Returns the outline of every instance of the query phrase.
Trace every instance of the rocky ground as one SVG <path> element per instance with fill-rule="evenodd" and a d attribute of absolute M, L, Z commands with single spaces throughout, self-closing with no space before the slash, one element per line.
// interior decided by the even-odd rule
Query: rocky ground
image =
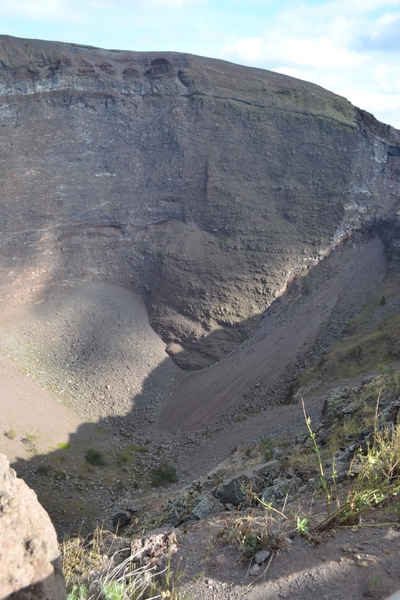
<path fill-rule="evenodd" d="M 225 525 L 234 529 L 238 513 L 218 500 L 214 507 L 224 513 L 211 518 L 206 513 L 198 524 L 187 521 L 191 513 L 181 498 L 184 485 L 198 494 L 210 492 L 249 459 L 254 467 L 254 450 L 264 440 L 285 438 L 289 444 L 306 428 L 301 405 L 273 401 L 273 392 L 284 380 L 290 386 L 298 372 L 317 361 L 321 354 L 341 340 L 343 328 L 369 298 L 377 306 L 374 317 L 378 323 L 380 313 L 387 316 L 393 303 L 390 296 L 385 307 L 380 304 L 386 263 L 379 240 L 361 237 L 342 247 L 315 271 L 313 280 L 296 283 L 264 319 L 264 327 L 231 358 L 251 381 L 238 403 L 225 400 L 208 426 L 195 431 L 170 430 L 161 414 L 176 418 L 176 424 L 183 420 L 174 407 L 174 390 L 189 389 L 191 379 L 168 358 L 163 344 L 149 327 L 141 299 L 129 291 L 102 284 L 86 284 L 60 298 L 28 308 L 17 308 L 2 314 L 0 325 L 2 351 L 16 362 L 4 356 L 0 373 L 2 378 L 3 428 L 1 447 L 12 460 L 18 474 L 29 482 L 50 514 L 61 536 L 70 531 L 90 532 L 100 520 L 113 529 L 113 516 L 121 512 L 133 528 L 146 524 L 150 528 L 167 523 L 178 528 L 178 548 L 185 560 L 186 585 L 194 598 L 240 598 L 249 587 L 250 598 L 267 597 L 263 580 L 247 574 L 249 563 L 243 564 L 235 544 L 222 539 Z M 275 553 L 266 576 L 268 593 L 290 598 L 309 598 L 310 589 L 317 591 L 350 573 L 359 595 L 352 589 L 352 598 L 375 593 L 379 599 L 398 585 L 390 562 L 398 551 L 396 525 L 375 533 L 375 528 L 344 531 L 324 538 L 316 549 L 306 539 L 296 537 Z M 315 425 L 320 419 L 324 395 L 319 386 L 304 388 L 307 412 Z M 370 581 L 367 559 L 358 559 L 363 543 L 378 546 L 378 555 L 371 550 L 376 577 Z M 346 597 L 336 584 L 323 592 L 326 598 Z M 268 354 L 265 339 L 274 334 L 280 350 Z M 229 375 L 224 374 L 226 362 L 221 367 L 218 385 L 229 386 Z M 161 487 L 154 487 L 154 477 L 160 467 L 165 468 Z M 346 384 L 358 385 L 363 377 L 362 367 Z M 259 369 L 277 373 L 276 378 L 262 378 Z M 343 263 L 351 272 L 350 285 L 342 274 Z M 328 387 L 336 382 L 326 374 Z M 172 405 L 165 402 L 172 390 Z M 308 331 L 306 341 L 298 333 Z"/>
<path fill-rule="evenodd" d="M 342 599 L 385 598 L 400 586 L 400 579 L 397 567 L 400 548 L 399 507 L 395 499 L 375 509 L 370 505 L 346 514 L 340 524 L 328 514 L 335 514 L 336 507 L 357 485 L 357 478 L 346 484 L 349 472 L 357 473 L 358 459 L 353 458 L 358 447 L 363 448 L 374 429 L 372 422 L 376 404 L 376 391 L 385 387 L 385 381 L 381 378 L 368 379 L 358 388 L 337 388 L 326 395 L 323 421 L 313 429 L 322 453 L 326 458 L 326 448 L 334 439 L 341 447 L 335 453 L 337 486 L 331 479 L 331 461 L 323 459 L 326 480 L 333 491 L 330 513 L 326 498 L 317 481 L 318 469 L 309 436 L 303 432 L 290 445 L 285 437 L 260 441 L 255 447 L 235 451 L 231 457 L 206 477 L 194 481 L 170 498 L 150 517 L 119 513 L 120 537 L 103 532 L 99 536 L 106 539 L 101 544 L 101 561 L 93 559 L 93 571 L 86 569 L 83 580 L 93 591 L 100 572 L 109 570 L 109 561 L 118 563 L 117 552 L 124 552 L 123 559 L 132 556 L 135 563 L 155 566 L 158 571 L 164 569 L 171 558 L 173 572 L 180 589 L 188 598 L 231 599 L 291 598 L 302 600 L 314 594 L 329 600 Z M 380 397 L 379 426 L 391 426 L 394 416 L 400 405 L 397 393 L 385 391 Z M 149 528 L 149 534 L 134 541 L 126 535 L 141 531 L 144 526 Z M 272 509 L 261 506 L 255 495 L 271 503 Z M 348 418 L 359 430 L 349 435 Z M 163 529 L 154 529 L 157 524 L 164 524 Z M 88 544 L 88 554 L 94 548 Z"/>

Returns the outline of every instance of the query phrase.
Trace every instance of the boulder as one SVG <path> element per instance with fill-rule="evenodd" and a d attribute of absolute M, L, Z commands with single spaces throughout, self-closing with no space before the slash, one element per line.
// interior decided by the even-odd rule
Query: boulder
<path fill-rule="evenodd" d="M 9 463 L 6 457 L 0 453 L 0 599 L 5 600 L 9 598 L 16 600 L 64 600 L 66 596 L 65 587 L 60 554 L 55 530 L 48 515 L 38 501 L 35 493 L 27 486 L 23 480 L 17 478 L 14 470 L 9 468 Z"/>
<path fill-rule="evenodd" d="M 235 506 L 244 505 L 247 501 L 251 490 L 250 499 L 252 493 L 259 494 L 266 486 L 271 485 L 278 475 L 281 467 L 280 462 L 276 460 L 272 460 L 258 466 L 244 471 L 233 477 L 226 479 L 218 487 L 215 492 L 216 498 L 224 504 L 231 504 Z"/>
<path fill-rule="evenodd" d="M 192 511 L 192 515 L 196 520 L 200 520 L 204 518 L 209 515 L 224 511 L 224 507 L 213 495 L 209 494 L 200 495 L 196 500 L 194 507 Z"/>

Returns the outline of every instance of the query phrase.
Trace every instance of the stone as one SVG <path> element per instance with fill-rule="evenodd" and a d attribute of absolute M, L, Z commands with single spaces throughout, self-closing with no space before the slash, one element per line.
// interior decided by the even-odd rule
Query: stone
<path fill-rule="evenodd" d="M 126 525 L 130 522 L 132 517 L 132 513 L 129 511 L 122 511 L 115 514 L 111 517 L 112 526 L 113 530 L 118 531 L 118 529 Z"/>
<path fill-rule="evenodd" d="M 224 506 L 213 495 L 209 494 L 205 494 L 204 496 L 199 497 L 198 502 L 196 502 L 192 511 L 192 515 L 195 519 L 199 520 L 204 518 L 209 515 L 218 513 L 224 510 Z"/>
<path fill-rule="evenodd" d="M 257 564 L 253 564 L 251 568 L 249 570 L 249 574 L 252 576 L 257 576 L 261 570 L 260 566 L 256 563 Z"/>
<path fill-rule="evenodd" d="M 267 483 L 272 483 L 278 474 L 280 469 L 280 462 L 276 460 L 272 460 L 252 468 L 247 469 L 235 476 L 224 480 L 216 490 L 215 495 L 223 504 L 234 505 L 235 507 L 247 503 L 247 488 L 251 487 L 252 493 L 261 493 Z"/>
<path fill-rule="evenodd" d="M 270 556 L 271 554 L 271 552 L 266 550 L 262 550 L 258 552 L 257 552 L 254 557 L 254 561 L 259 565 L 266 561 Z"/>
<path fill-rule="evenodd" d="M 246 498 L 245 486 L 248 481 L 242 481 L 240 477 L 235 477 L 229 478 L 222 483 L 217 489 L 215 493 L 217 499 L 221 501 L 221 503 L 226 504 L 232 505 L 236 507 L 239 505 L 244 503 Z"/>
<path fill-rule="evenodd" d="M 0 453 L 0 598 L 5 599 L 12 595 L 12 600 L 64 600 L 66 596 L 61 560 L 56 533 L 48 515 L 38 501 L 35 493 L 21 479 L 17 478 L 14 470 L 9 468 L 8 459 Z"/>

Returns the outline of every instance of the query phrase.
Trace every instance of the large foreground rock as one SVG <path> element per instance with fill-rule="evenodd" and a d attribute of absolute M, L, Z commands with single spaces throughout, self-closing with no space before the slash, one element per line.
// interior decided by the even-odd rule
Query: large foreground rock
<path fill-rule="evenodd" d="M 1 600 L 9 598 L 16 600 L 63 600 L 66 596 L 56 533 L 48 515 L 39 503 L 35 494 L 22 480 L 17 478 L 14 470 L 9 468 L 9 463 L 5 456 L 0 453 L 0 596 Z"/>

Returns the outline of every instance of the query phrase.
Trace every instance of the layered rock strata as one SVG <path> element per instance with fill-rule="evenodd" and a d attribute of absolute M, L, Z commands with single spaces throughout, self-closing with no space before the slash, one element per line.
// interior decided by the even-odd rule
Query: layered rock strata
<path fill-rule="evenodd" d="M 226 354 L 253 331 L 264 311 L 298 272 L 314 264 L 351 230 L 394 209 L 399 176 L 400 133 L 352 106 L 348 101 L 317 86 L 275 73 L 184 54 L 111 51 L 69 44 L 0 37 L 0 307 L 41 301 L 86 281 L 103 282 L 126 287 L 144 296 L 152 325 L 167 344 L 169 353 L 183 368 L 203 368 Z"/>

